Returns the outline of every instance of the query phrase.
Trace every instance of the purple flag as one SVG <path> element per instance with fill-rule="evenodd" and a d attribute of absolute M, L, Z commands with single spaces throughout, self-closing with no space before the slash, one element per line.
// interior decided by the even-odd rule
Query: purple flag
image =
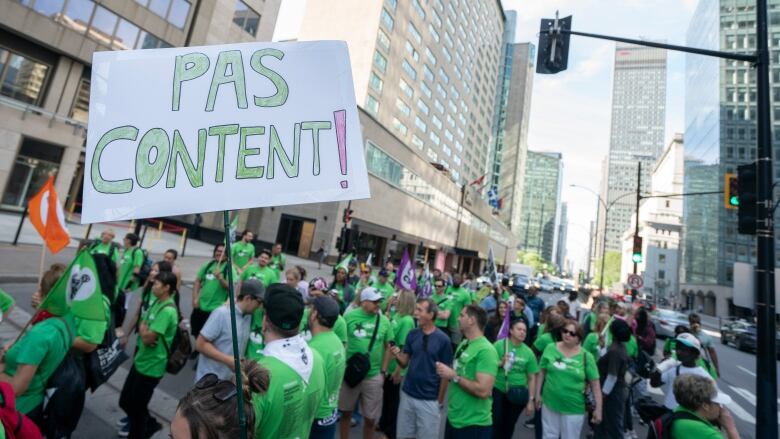
<path fill-rule="evenodd" d="M 510 316 L 511 312 L 508 308 L 507 310 L 500 329 L 496 338 L 498 340 L 505 339 L 509 337 L 510 323 Z"/>
<path fill-rule="evenodd" d="M 407 249 L 405 250 L 400 264 L 398 268 L 395 284 L 398 287 L 402 289 L 407 289 L 415 291 L 417 287 L 414 269 L 409 257 Z"/>
<path fill-rule="evenodd" d="M 431 296 L 433 292 L 433 287 L 432 283 L 433 283 L 432 275 L 429 269 L 429 265 L 426 265 L 425 270 L 423 276 L 423 285 L 419 296 L 422 298 L 427 298 Z"/>

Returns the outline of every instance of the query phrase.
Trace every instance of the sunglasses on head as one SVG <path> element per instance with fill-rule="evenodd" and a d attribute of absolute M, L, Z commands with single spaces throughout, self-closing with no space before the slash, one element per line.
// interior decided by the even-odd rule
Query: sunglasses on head
<path fill-rule="evenodd" d="M 230 386 L 213 393 L 213 398 L 220 402 L 224 402 L 236 396 L 237 393 L 235 385 L 233 385 L 229 381 L 221 380 L 214 373 L 210 373 L 203 376 L 195 385 L 195 389 L 201 390 L 213 387 L 225 382 L 231 384 Z"/>

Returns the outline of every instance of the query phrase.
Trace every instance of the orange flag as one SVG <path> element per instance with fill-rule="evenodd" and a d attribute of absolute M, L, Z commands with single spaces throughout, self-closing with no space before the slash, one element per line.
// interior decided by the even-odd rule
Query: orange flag
<path fill-rule="evenodd" d="M 29 200 L 28 207 L 30 221 L 43 239 L 50 251 L 55 254 L 70 243 L 70 236 L 65 223 L 64 213 L 59 201 L 54 185 L 54 177 L 51 175 L 40 191 Z"/>

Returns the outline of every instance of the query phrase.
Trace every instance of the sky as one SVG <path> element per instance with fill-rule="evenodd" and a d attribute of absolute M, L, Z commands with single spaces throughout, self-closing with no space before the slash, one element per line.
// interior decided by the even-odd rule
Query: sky
<path fill-rule="evenodd" d="M 569 185 L 585 186 L 598 193 L 601 177 L 601 162 L 608 152 L 609 144 L 613 59 L 615 42 L 572 36 L 567 70 L 555 75 L 535 75 L 529 126 L 529 150 L 562 152 L 564 164 L 562 191 L 562 201 L 568 203 L 567 259 L 572 261 L 576 270 L 586 266 L 588 254 L 589 223 L 595 221 L 597 200 L 590 192 Z M 516 10 L 518 19 L 516 42 L 537 42 L 541 18 L 553 18 L 558 9 L 561 17 L 573 15 L 572 30 L 639 39 L 665 40 L 671 44 L 684 45 L 686 32 L 698 0 L 502 0 L 505 10 Z M 684 54 L 670 52 L 668 56 L 665 145 L 677 134 L 684 131 Z M 275 41 L 294 38 L 300 25 L 305 0 L 284 0 L 273 37 Z"/>

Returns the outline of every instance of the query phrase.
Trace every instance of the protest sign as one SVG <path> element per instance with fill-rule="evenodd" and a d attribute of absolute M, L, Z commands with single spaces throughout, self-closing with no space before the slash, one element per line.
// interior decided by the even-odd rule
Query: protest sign
<path fill-rule="evenodd" d="M 255 43 L 132 51 L 96 52 L 93 58 L 88 137 L 86 155 L 82 223 L 87 223 L 224 210 L 366 198 L 370 195 L 347 46 L 342 41 Z"/>

